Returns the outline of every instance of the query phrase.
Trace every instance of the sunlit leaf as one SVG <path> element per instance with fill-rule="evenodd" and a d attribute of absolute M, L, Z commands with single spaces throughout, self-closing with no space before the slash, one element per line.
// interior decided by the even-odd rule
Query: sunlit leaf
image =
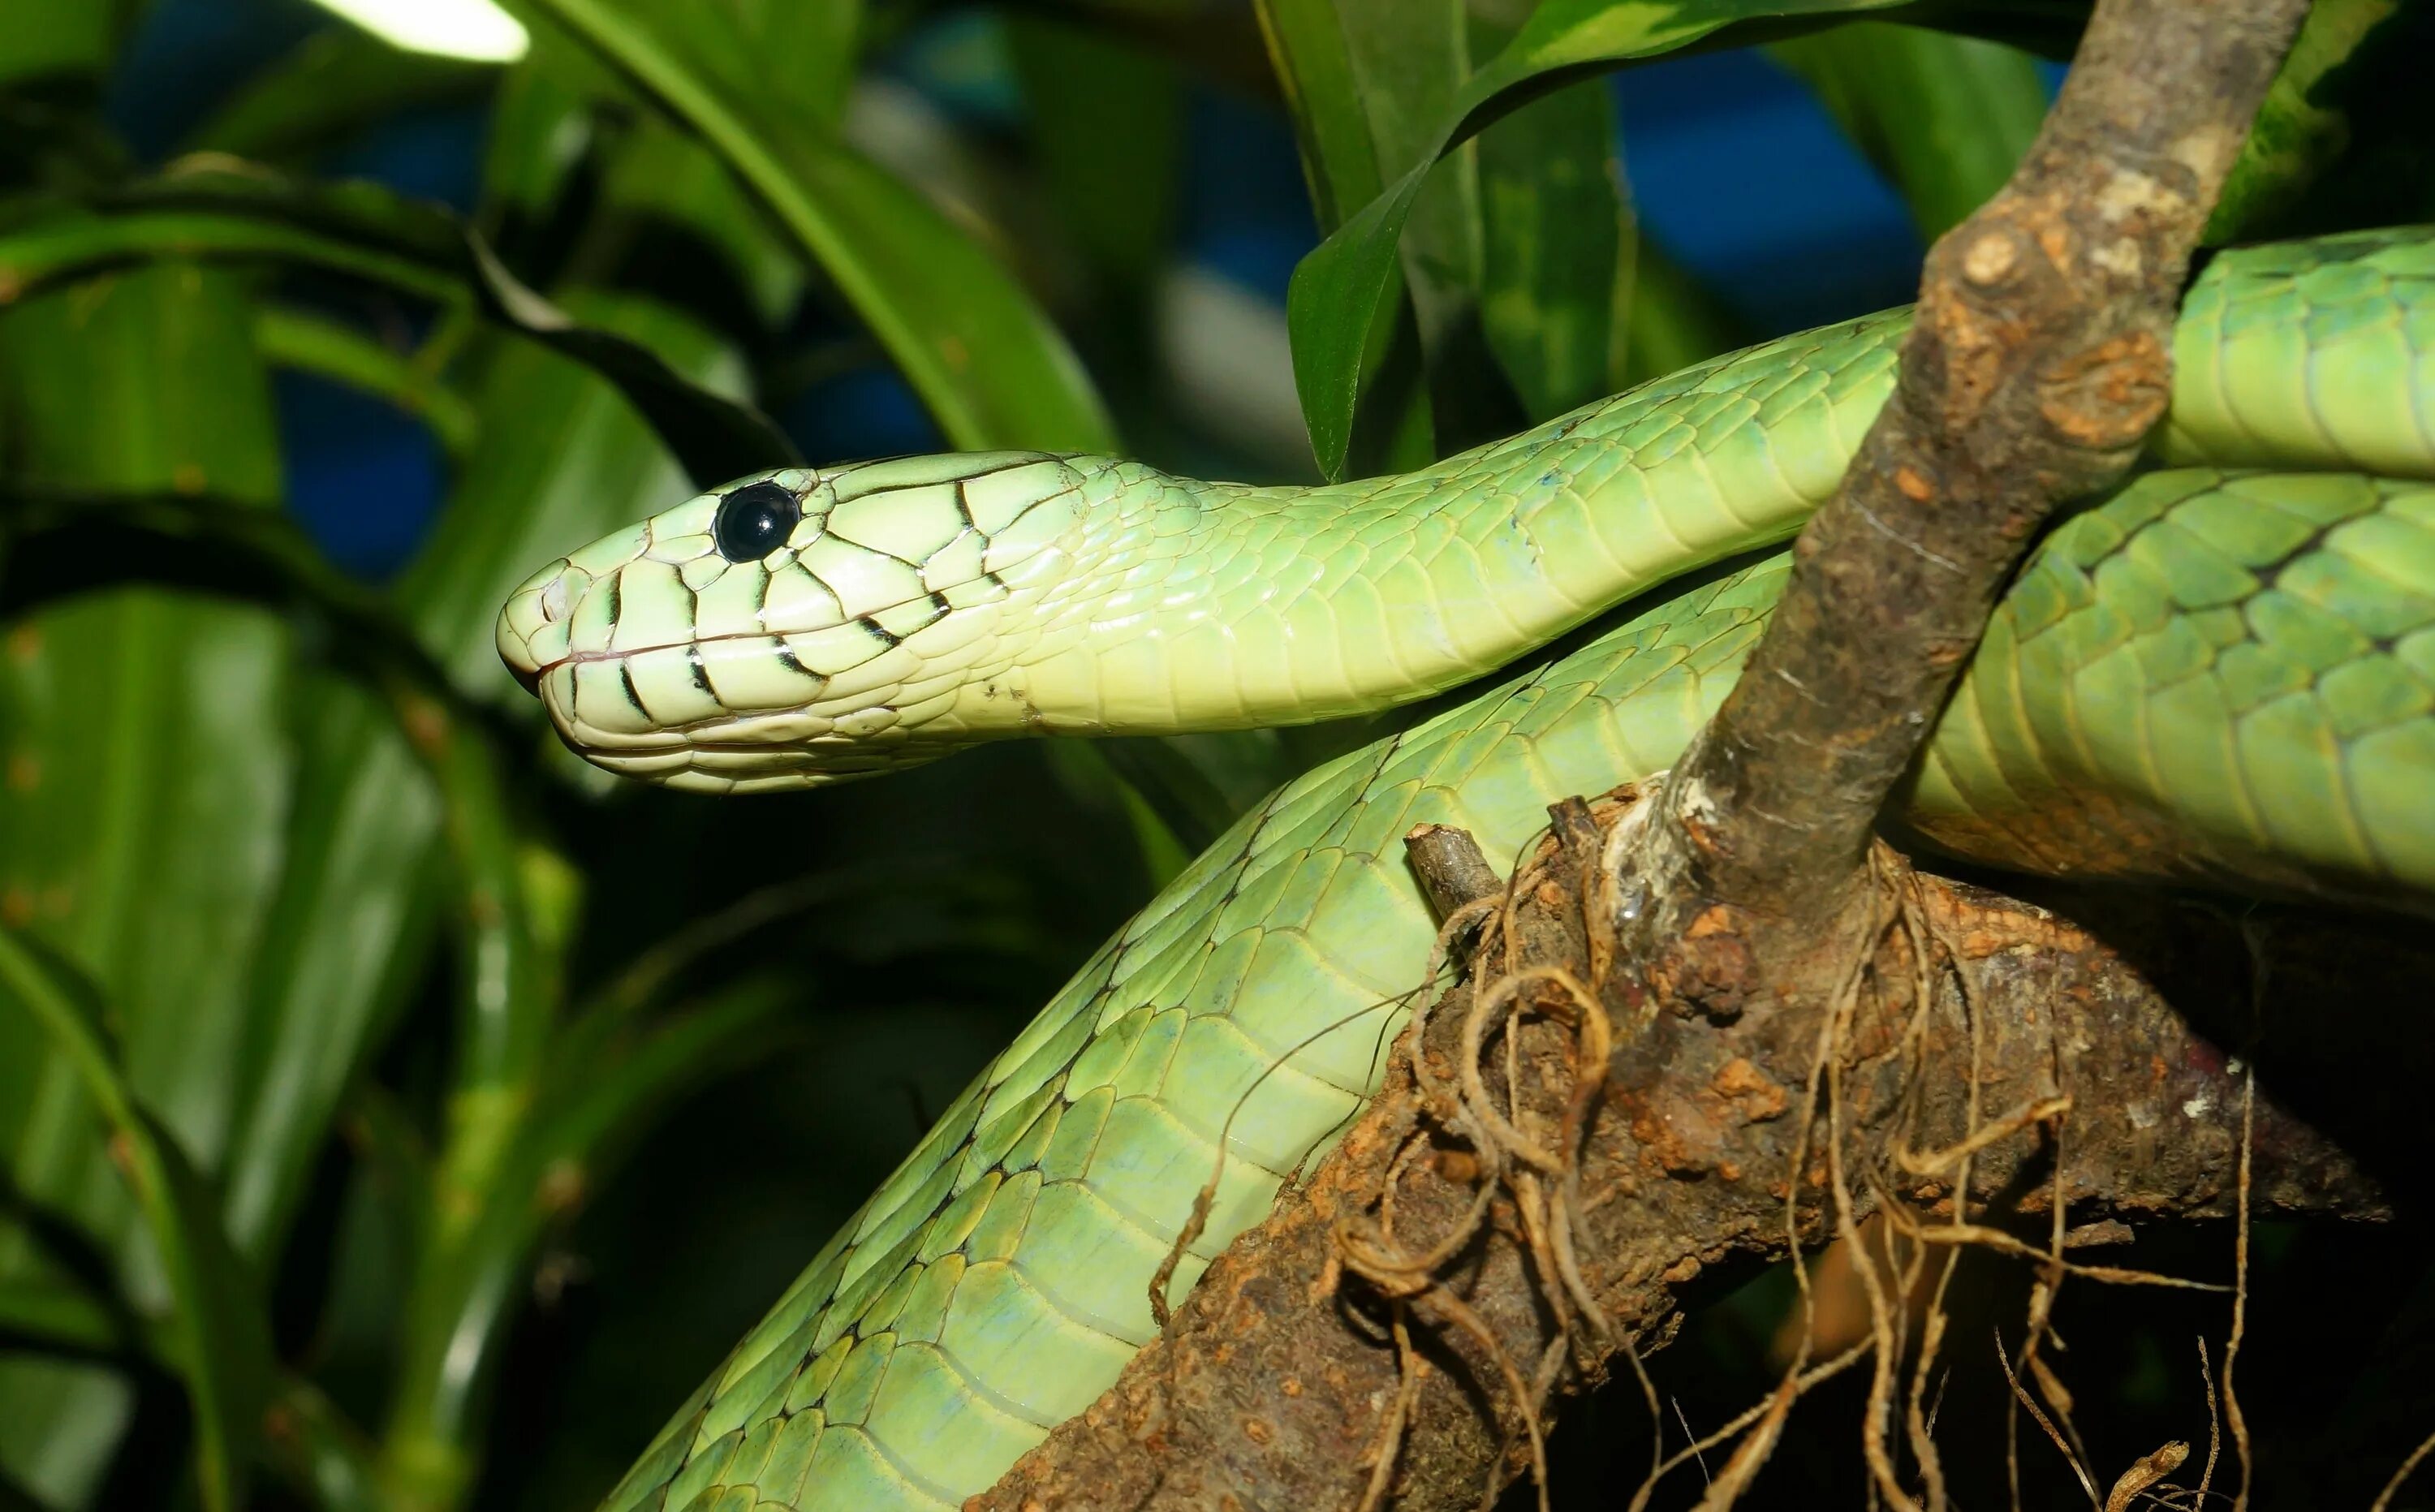
<path fill-rule="evenodd" d="M 401 48 L 484 62 L 509 62 L 524 55 L 529 41 L 523 27 L 491 0 L 314 0 L 318 4 Z"/>

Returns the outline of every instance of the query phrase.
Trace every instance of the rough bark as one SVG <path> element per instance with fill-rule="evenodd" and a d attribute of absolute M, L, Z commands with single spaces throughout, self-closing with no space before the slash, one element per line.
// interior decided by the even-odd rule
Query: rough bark
<path fill-rule="evenodd" d="M 1459 1081 L 1471 988 L 1456 988 L 1398 1048 L 1389 1087 L 1306 1185 L 1229 1250 L 1110 1393 L 1021 1462 L 974 1509 L 1358 1508 L 1407 1380 L 1392 1338 L 1398 1301 L 1420 1361 L 1382 1505 L 1459 1508 L 1530 1468 L 1516 1389 L 1554 1355 L 1571 1390 L 1617 1369 L 1615 1349 L 1665 1343 L 1709 1272 L 1778 1260 L 1891 1203 L 1930 1235 L 1953 1220 L 1952 1187 L 1966 1176 L 1969 1221 L 2046 1251 L 2058 1191 L 2070 1230 L 2234 1214 L 2247 1075 L 2224 1045 L 2242 1041 L 2269 1072 L 2253 1104 L 2251 1213 L 2378 1218 L 2412 1177 L 2355 1160 L 2303 1108 L 2361 1150 L 2391 1146 L 2435 1057 L 2424 1037 L 2365 1022 L 2329 1026 L 2326 1002 L 2408 995 L 2435 965 L 2435 952 L 2367 922 L 2298 915 L 2248 916 L 2123 893 L 2058 893 L 2047 909 L 1932 876 L 1890 885 L 1910 906 L 1887 921 L 1825 1067 L 1820 1051 L 1830 1010 L 1747 1014 L 1730 1022 L 1669 1012 L 1615 1050 L 1575 1167 L 1581 1194 L 1572 1233 L 1581 1280 L 1615 1333 L 1603 1343 L 1544 1259 L 1562 1176 L 1537 1172 L 1538 1212 L 1414 1075 L 1415 1054 L 1439 1090 Z M 1503 1040 L 1490 1035 L 1481 1061 L 1511 1125 L 1551 1151 L 1580 1086 L 1578 1008 L 1544 975 L 1524 997 L 1512 1102 L 1502 1103 Z M 1512 972 L 1561 965 L 1588 979 L 1580 865 L 1561 816 L 1517 902 Z M 1426 1287 L 1366 1285 L 1355 1272 L 1383 1248 L 1418 1254 L 1464 1226 L 1485 1190 L 1488 1217 Z M 1920 1153 L 1952 1150 L 1973 1130 L 2010 1130 L 1976 1150 L 1965 1171 Z M 1850 1201 L 1838 1218 L 1830 1139 Z M 2059 909 L 2103 922 L 2103 937 Z"/>
<path fill-rule="evenodd" d="M 2196 240 L 2302 15 L 2305 0 L 2105 0 L 2097 7 L 2067 81 L 2027 157 L 2004 190 L 1931 249 L 1895 391 L 1866 437 L 1839 490 L 1799 539 L 1791 580 L 1770 630 L 1725 705 L 1670 775 L 1639 863 L 1660 905 L 1643 919 L 1642 939 L 1672 938 L 1709 905 L 1805 916 L 1836 906 L 1857 870 L 1883 799 L 1932 725 L 2028 543 L 2054 508 L 2120 479 L 2170 396 L 2169 334 Z"/>

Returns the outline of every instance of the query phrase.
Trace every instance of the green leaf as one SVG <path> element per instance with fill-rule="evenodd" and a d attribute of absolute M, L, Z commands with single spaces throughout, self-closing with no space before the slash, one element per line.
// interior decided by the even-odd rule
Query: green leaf
<path fill-rule="evenodd" d="M 43 286 L 81 279 L 131 260 L 178 258 L 308 264 L 447 303 L 470 303 L 534 340 L 583 362 L 617 384 L 666 439 L 702 488 L 798 458 L 783 433 L 751 406 L 687 382 L 639 343 L 577 323 L 509 274 L 479 238 L 448 212 L 366 182 L 306 185 L 266 173 L 204 168 L 183 171 L 120 192 L 73 200 L 53 197 L 18 204 L 0 217 L 0 305 Z"/>
<path fill-rule="evenodd" d="M 8 624 L 0 664 L 0 918 L 77 962 L 122 1017 L 111 1026 L 137 1092 L 207 1171 L 224 1159 L 249 1045 L 248 966 L 278 865 L 291 760 L 284 733 L 289 636 L 276 614 L 154 588 L 94 592 L 88 561 L 80 595 Z M 11 488 L 90 493 L 216 490 L 247 515 L 270 521 L 279 472 L 268 385 L 252 350 L 242 293 L 229 275 L 171 265 L 120 274 L 73 291 L 24 301 L 0 318 L 0 419 Z M 11 1184 L 83 1228 L 114 1261 L 131 1304 L 147 1311 L 168 1307 L 171 1282 L 146 1244 L 144 1220 L 95 1139 L 90 1096 L 73 1064 L 12 1014 L 0 1031 L 0 1143 L 9 1149 Z M 0 1461 L 45 1494 L 75 1501 L 125 1419 L 126 1386 L 92 1367 L 32 1369 L 0 1363 Z M 0 1276 L 43 1269 L 17 1230 L 0 1225 Z"/>
<path fill-rule="evenodd" d="M 1621 383 L 1624 312 L 1631 308 L 1634 231 L 1617 154 L 1614 101 L 1603 80 L 1587 80 L 1530 102 L 1486 130 L 1477 143 L 1482 261 L 1479 299 L 1487 343 L 1521 400 L 1524 418 L 1534 423 L 1614 391 Z"/>
<path fill-rule="evenodd" d="M 2426 60 L 2435 54 L 2435 0 L 2317 0 L 2269 91 L 2206 230 L 2207 246 L 2435 219 L 2435 92 L 2426 88 Z"/>
<path fill-rule="evenodd" d="M 2009 179 L 2045 118 L 2048 93 L 2034 59 L 2021 50 L 1995 43 L 1887 24 L 1859 23 L 1774 43 L 1770 54 L 1806 82 L 1846 134 L 1903 196 L 1925 238 L 1933 240 L 1978 208 Z"/>
<path fill-rule="evenodd" d="M 232 1236 L 257 1263 L 269 1264 L 285 1237 L 343 1091 L 379 1047 L 423 977 L 439 919 L 435 850 L 440 808 L 428 773 L 405 744 L 389 711 L 359 680 L 318 668 L 301 677 L 292 730 L 297 751 L 296 789 L 285 830 L 285 856 L 250 976 L 255 1025 L 224 1180 Z"/>
<path fill-rule="evenodd" d="M 1644 235 L 1633 255 L 1633 279 L 1624 358 L 1615 383 L 1619 390 L 1752 344 L 1759 335 L 1653 242 Z"/>
<path fill-rule="evenodd" d="M 741 185 L 696 138 L 656 112 L 646 112 L 625 127 L 600 172 L 597 208 L 588 221 L 586 236 L 612 244 L 659 241 L 670 255 L 717 266 L 717 279 L 688 280 L 682 294 L 693 313 L 740 335 L 785 332 L 813 279 L 800 255 Z"/>
<path fill-rule="evenodd" d="M 258 1296 L 221 1229 L 216 1204 L 170 1132 L 142 1105 L 129 1080 L 97 993 L 75 968 L 14 931 L 0 925 L 0 988 L 46 1030 L 112 1128 L 112 1155 L 133 1191 L 163 1272 L 174 1312 L 178 1364 L 195 1414 L 199 1485 L 206 1512 L 232 1512 L 243 1504 L 245 1473 L 267 1390 L 271 1355 L 268 1324 Z"/>
<path fill-rule="evenodd" d="M 1437 160 L 1530 96 L 1577 75 L 1678 49 L 1734 24 L 1881 9 L 1881 0 L 1706 0 L 1702 3 L 1652 4 L 1648 0 L 1546 0 L 1504 50 L 1462 84 L 1423 139 L 1426 147 L 1398 176 L 1303 260 L 1290 284 L 1287 305 L 1297 385 L 1322 473 L 1331 478 L 1343 476 L 1364 364 L 1404 232 Z"/>
<path fill-rule="evenodd" d="M 435 784 L 454 870 L 461 966 L 456 1064 L 445 1106 L 446 1138 L 431 1181 L 424 1244 L 405 1305 L 409 1323 L 380 1475 L 413 1504 L 448 1504 L 461 1490 L 476 1440 L 468 1407 L 510 1313 L 506 1287 L 526 1255 L 535 1178 L 517 1163 L 530 1138 L 544 1077 L 561 1071 L 567 1049 L 550 1036 L 574 911 L 567 886 L 534 887 L 536 877 L 565 873 L 562 864 L 542 865 L 521 836 L 487 732 L 467 717 L 440 673 L 372 597 L 323 566 L 285 521 L 255 510 L 121 495 L 105 510 L 19 499 L 14 510 L 39 547 L 65 531 L 149 532 L 188 547 L 175 561 L 211 545 L 261 571 L 254 577 L 338 622 L 334 641 L 366 662 Z M 126 540 L 101 556 L 136 569 L 147 559 Z M 354 935 L 342 940 L 354 952 L 382 942 Z"/>
<path fill-rule="evenodd" d="M 596 149 L 600 131 L 592 97 L 569 73 L 588 75 L 598 72 L 569 66 L 569 48 L 544 49 L 537 43 L 535 51 L 508 71 L 493 99 L 481 172 L 481 194 L 475 220 L 512 257 L 521 232 L 550 221 L 579 167 Z M 576 52 L 571 59 L 579 65 L 587 56 Z"/>
<path fill-rule="evenodd" d="M 0 1338 L 68 1352 L 105 1356 L 128 1348 L 127 1331 L 112 1307 L 87 1288 L 46 1279 L 0 1280 Z"/>
<path fill-rule="evenodd" d="M 738 984 L 661 1022 L 639 1029 L 619 1016 L 596 1014 L 571 1025 L 552 1043 L 549 1067 L 525 1107 L 481 1108 L 487 1126 L 465 1125 L 466 1137 L 494 1139 L 478 1206 L 470 1207 L 453 1238 L 429 1252 L 408 1302 L 407 1351 L 398 1375 L 399 1404 L 383 1437 L 381 1472 L 393 1499 L 408 1504 L 445 1504 L 462 1494 L 484 1435 L 477 1407 L 491 1360 L 515 1313 L 510 1300 L 525 1286 L 533 1249 L 544 1232 L 568 1219 L 613 1164 L 683 1091 L 770 1052 L 794 992 L 764 977 Z M 444 1174 L 437 1194 L 443 1204 L 453 1193 Z"/>
<path fill-rule="evenodd" d="M 443 449 L 453 456 L 460 456 L 472 448 L 480 418 L 463 397 L 413 360 L 350 325 L 300 308 L 266 304 L 255 312 L 254 340 L 265 360 L 274 368 L 306 372 L 386 401 L 425 423 Z"/>
<path fill-rule="evenodd" d="M 99 77 L 114 58 L 124 32 L 140 8 L 140 0 L 10 0 L 7 26 L 0 27 L 0 86 L 32 83 L 55 87 L 62 83 L 72 83 L 97 95 Z"/>
<path fill-rule="evenodd" d="M 758 72 L 739 85 L 713 75 L 619 0 L 527 0 L 527 9 L 560 24 L 701 138 L 753 193 L 871 330 L 955 446 L 1109 450 L 1114 442 L 1103 407 L 1067 343 L 1003 266 L 919 196 L 825 133 L 797 129 L 783 113 L 757 103 L 767 92 Z"/>
<path fill-rule="evenodd" d="M 387 1512 L 374 1480 L 371 1445 L 322 1393 L 309 1382 L 290 1377 L 282 1383 L 269 1410 L 268 1457 L 272 1469 L 319 1512 Z"/>
<path fill-rule="evenodd" d="M 1469 68 L 1466 40 L 1456 9 L 1435 8 L 1419 26 L 1397 26 L 1391 0 L 1261 0 L 1257 12 L 1294 119 L 1316 215 L 1322 231 L 1335 231 L 1348 213 L 1370 200 L 1395 173 L 1413 165 L 1429 144 L 1414 135 L 1428 120 L 1371 83 L 1386 77 L 1410 82 L 1441 100 Z M 1410 266 L 1391 255 L 1383 262 L 1379 305 L 1395 313 L 1366 332 L 1358 380 L 1360 430 L 1346 438 L 1347 457 L 1365 471 L 1391 471 L 1424 464 L 1439 454 L 1419 299 L 1406 282 Z M 1459 280 L 1473 270 L 1462 208 L 1471 181 L 1449 182 L 1441 175 L 1441 205 L 1453 213 L 1433 217 L 1434 251 Z M 1432 286 L 1439 332 L 1452 328 L 1461 308 L 1442 274 Z"/>
<path fill-rule="evenodd" d="M 482 1440 L 475 1400 L 497 1347 L 512 1321 L 543 1213 L 533 1199 L 543 1175 L 532 1154 L 543 1116 L 541 1082 L 572 1055 L 565 1034 L 536 1043 L 556 1006 L 557 910 L 537 906 L 527 863 L 477 746 L 460 748 L 449 824 L 460 875 L 507 906 L 483 918 L 461 883 L 458 893 L 475 958 L 497 966 L 498 991 L 475 983 L 464 1005 L 470 1016 L 450 1100 L 449 1129 L 435 1178 L 425 1256 L 406 1304 L 394 1411 L 383 1433 L 381 1473 L 387 1486 L 441 1491 L 464 1486 Z M 505 675 L 492 644 L 492 622 L 508 591 L 534 568 L 681 493 L 684 481 L 653 435 L 614 390 L 580 367 L 540 348 L 506 347 L 484 372 L 475 401 L 486 409 L 513 407 L 526 423 L 484 432 L 429 543 L 400 582 L 399 593 L 424 644 L 461 687 L 506 698 L 528 720 L 531 704 Z M 579 290 L 566 302 L 585 319 L 650 342 L 696 381 L 716 387 L 741 384 L 740 356 L 699 324 L 648 299 Z"/>
<path fill-rule="evenodd" d="M 422 937 L 421 876 L 437 816 L 458 860 L 467 1019 L 460 1036 L 468 1110 L 521 1108 L 538 1066 L 556 988 L 553 944 L 537 938 L 526 900 L 527 865 L 485 741 L 467 722 L 445 675 L 376 596 L 333 571 L 284 517 L 205 500 L 115 494 L 101 507 L 71 498 L 19 497 L 9 502 L 38 584 L 61 579 L 57 561 L 107 560 L 128 575 L 151 573 L 313 611 L 332 627 L 324 640 L 399 709 L 378 715 L 341 687 L 322 686 L 307 742 L 308 770 L 292 823 L 294 858 L 272 910 L 254 993 L 264 1016 L 234 1173 L 232 1210 L 254 1247 L 278 1228 L 343 1078 L 354 1068 L 401 980 L 393 962 L 417 953 L 377 948 Z M 432 773 L 425 779 L 392 737 L 403 727 Z M 459 1193 L 484 1190 L 485 1171 L 460 1174 Z M 453 652 L 474 638 L 451 635 Z"/>
<path fill-rule="evenodd" d="M 187 136 L 182 150 L 219 152 L 265 163 L 303 166 L 364 129 L 409 112 L 478 99 L 499 77 L 499 69 L 456 58 L 402 50 L 356 26 L 336 26 L 314 32 L 275 63 L 253 76 Z"/>
<path fill-rule="evenodd" d="M 1165 266 L 1174 229 L 1183 153 L 1183 85 L 1176 65 L 1108 36 L 1052 17 L 1017 13 L 1008 16 L 1010 40 L 1023 91 L 1030 142 L 1042 181 L 1065 235 L 1128 298 L 1138 303 Z"/>
<path fill-rule="evenodd" d="M 1347 38 L 1331 0 L 1259 0 L 1256 9 L 1301 146 L 1301 159 L 1321 231 L 1332 231 L 1385 187 L 1389 174 L 1381 165 Z"/>
<path fill-rule="evenodd" d="M 268 1024 L 229 1180 L 233 1228 L 259 1254 L 283 1233 L 341 1092 L 380 1040 L 419 974 L 437 920 L 440 806 L 427 768 L 406 744 L 390 713 L 363 688 L 327 676 L 303 725 L 292 850 L 255 975 L 255 991 Z M 491 639 L 493 617 L 510 589 L 540 565 L 682 494 L 686 476 L 620 392 L 584 367 L 538 345 L 509 343 L 483 367 L 471 397 L 478 413 L 515 415 L 516 424 L 486 428 L 468 457 L 429 540 L 396 585 L 397 607 L 423 649 L 460 691 L 508 707 L 528 721 L 538 713 L 501 667 Z M 577 318 L 661 351 L 691 381 L 717 390 L 741 385 L 741 359 L 699 324 L 648 299 L 576 290 L 564 301 Z"/>

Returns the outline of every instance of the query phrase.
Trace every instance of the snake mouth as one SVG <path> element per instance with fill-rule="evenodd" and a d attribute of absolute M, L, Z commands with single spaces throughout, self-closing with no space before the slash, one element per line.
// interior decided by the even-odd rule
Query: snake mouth
<path fill-rule="evenodd" d="M 757 775 L 757 769 L 840 773 L 899 765 L 901 758 L 856 748 L 872 742 L 893 747 L 910 732 L 902 701 L 904 669 L 895 639 L 849 620 L 823 632 L 847 631 L 872 640 L 848 664 L 824 673 L 804 665 L 781 634 L 759 629 L 727 631 L 637 646 L 583 648 L 510 660 L 511 670 L 535 693 L 562 739 L 587 761 L 629 775 L 656 779 L 660 765 L 693 763 L 732 775 Z"/>

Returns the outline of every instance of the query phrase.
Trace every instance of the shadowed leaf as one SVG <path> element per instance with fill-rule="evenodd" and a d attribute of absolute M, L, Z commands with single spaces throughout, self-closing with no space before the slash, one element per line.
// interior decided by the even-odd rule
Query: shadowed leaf
<path fill-rule="evenodd" d="M 1898 26 L 1863 22 L 1776 43 L 1770 51 L 1805 81 L 1853 142 L 1902 194 L 1924 238 L 1932 240 L 1976 210 L 2007 180 L 2046 116 L 2048 91 L 2033 59 L 2018 49 L 1989 42 Z"/>
<path fill-rule="evenodd" d="M 0 214 L 0 304 L 41 287 L 95 275 L 111 267 L 168 258 L 308 264 L 445 303 L 471 303 L 527 336 L 584 363 L 611 380 L 652 423 L 701 488 L 799 459 L 791 444 L 768 419 L 739 401 L 711 392 L 677 374 L 657 353 L 626 337 L 579 324 L 515 279 L 463 223 L 444 210 L 368 183 L 305 184 L 258 171 L 193 166 L 146 184 L 103 196 L 21 201 Z"/>
<path fill-rule="evenodd" d="M 81 973 L 23 935 L 0 925 L 0 988 L 50 1036 L 112 1128 L 111 1153 L 134 1194 L 166 1282 L 176 1338 L 176 1363 L 186 1384 L 195 1414 L 199 1487 L 207 1512 L 232 1512 L 243 1504 L 245 1476 L 267 1390 L 270 1358 L 269 1328 L 259 1297 L 220 1228 L 217 1205 L 173 1136 L 140 1102 L 129 1082 L 99 996 Z"/>
<path fill-rule="evenodd" d="M 1099 399 L 1063 337 L 999 262 L 917 194 L 794 112 L 763 104 L 763 77 L 725 78 L 701 48 L 671 44 L 638 7 L 619 0 L 524 0 L 523 8 L 558 25 L 700 138 L 751 191 L 866 324 L 956 447 L 1109 450 L 1114 439 Z"/>
<path fill-rule="evenodd" d="M 1287 295 L 1297 386 L 1322 473 L 1332 478 L 1343 476 L 1365 362 L 1396 266 L 1399 246 L 1437 160 L 1531 97 L 1577 76 L 1682 49 L 1736 26 L 1753 38 L 1804 27 L 1840 14 L 1891 9 L 1880 0 L 1720 0 L 1717 3 L 1646 4 L 1601 0 L 1547 0 L 1496 56 L 1465 81 L 1427 132 L 1413 165 L 1403 169 L 1301 262 Z"/>

